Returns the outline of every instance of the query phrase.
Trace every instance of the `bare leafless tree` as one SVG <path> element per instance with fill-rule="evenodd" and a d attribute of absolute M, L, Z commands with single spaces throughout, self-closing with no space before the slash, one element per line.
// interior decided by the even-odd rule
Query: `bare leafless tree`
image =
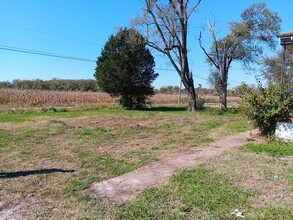
<path fill-rule="evenodd" d="M 190 72 L 188 58 L 188 46 L 187 42 L 188 34 L 188 23 L 191 16 L 200 4 L 201 0 L 167 0 L 142 0 L 144 4 L 143 9 L 143 13 L 134 20 L 133 24 L 146 39 L 148 45 L 168 58 L 168 59 L 179 75 L 182 82 L 188 92 L 189 101 L 188 110 L 193 111 L 196 109 L 196 97 L 192 73 Z"/>

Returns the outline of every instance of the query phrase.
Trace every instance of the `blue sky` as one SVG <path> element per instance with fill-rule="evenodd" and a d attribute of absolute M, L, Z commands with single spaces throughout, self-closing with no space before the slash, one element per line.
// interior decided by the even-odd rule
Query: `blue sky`
<path fill-rule="evenodd" d="M 115 32 L 118 26 L 128 26 L 131 19 L 141 12 L 142 1 L 138 0 L 0 0 L 0 47 L 14 47 L 46 52 L 73 57 L 84 58 L 90 60 L 96 60 L 109 36 Z M 67 79 L 93 79 L 93 74 L 95 70 L 95 62 L 89 62 L 49 57 L 16 52 L 0 49 L 1 66 L 0 71 L 0 81 L 11 81 L 15 79 L 42 79 L 46 80 L 54 78 Z M 252 4 L 262 1 L 250 0 L 203 0 L 197 11 L 190 22 L 189 32 L 190 66 L 195 76 L 195 86 L 201 84 L 205 87 L 209 86 L 205 79 L 209 74 L 209 69 L 204 56 L 198 45 L 197 40 L 201 27 L 205 26 L 207 21 L 215 18 L 217 22 L 216 26 L 219 36 L 224 35 L 227 31 L 227 23 L 232 20 L 239 21 L 240 13 Z M 278 12 L 282 18 L 282 32 L 291 31 L 293 27 L 288 23 L 292 21 L 292 0 L 267 0 L 267 5 L 270 10 Z M 171 68 L 170 64 L 160 56 L 156 56 L 156 67 L 160 77 L 153 83 L 156 88 L 169 85 L 179 85 L 179 77 L 176 72 L 163 70 Z M 229 78 L 229 88 L 235 87 L 242 82 L 250 84 L 255 84 L 254 73 L 247 74 L 238 63 L 232 63 Z M 209 35 L 203 35 L 205 42 L 209 42 Z"/>

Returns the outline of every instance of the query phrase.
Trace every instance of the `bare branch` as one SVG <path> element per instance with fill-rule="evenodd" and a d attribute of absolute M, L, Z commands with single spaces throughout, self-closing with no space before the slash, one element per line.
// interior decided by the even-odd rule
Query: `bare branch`
<path fill-rule="evenodd" d="M 213 40 L 213 41 L 215 45 L 216 54 L 217 60 L 220 60 L 219 53 L 219 47 L 218 43 L 214 29 L 214 25 L 210 25 L 212 24 L 208 21 L 207 24 L 208 22 L 208 27 L 211 33 Z"/>
<path fill-rule="evenodd" d="M 167 57 L 179 75 L 185 87 L 188 91 L 189 97 L 189 109 L 193 111 L 196 107 L 196 98 L 192 76 L 190 74 L 188 59 L 187 41 L 188 31 L 188 20 L 192 12 L 194 12 L 202 0 L 195 0 L 196 4 L 189 7 L 191 0 L 170 0 L 166 1 L 150 0 L 144 0 L 145 6 L 145 12 L 140 18 L 141 23 L 146 29 L 142 30 L 147 32 L 148 45 Z"/>
<path fill-rule="evenodd" d="M 189 19 L 189 18 L 194 11 L 200 4 L 202 0 L 198 0 L 197 4 L 192 7 L 190 11 L 187 15 L 187 19 Z M 187 7 L 187 3 L 188 5 L 189 0 L 187 0 L 186 5 L 186 9 Z"/>
<path fill-rule="evenodd" d="M 200 35 L 198 39 L 199 45 L 200 47 L 203 51 L 207 57 L 214 65 L 218 70 L 219 68 L 219 66 L 213 58 L 208 54 L 206 50 L 202 45 L 201 38 L 202 38 L 202 34 L 200 31 Z"/>

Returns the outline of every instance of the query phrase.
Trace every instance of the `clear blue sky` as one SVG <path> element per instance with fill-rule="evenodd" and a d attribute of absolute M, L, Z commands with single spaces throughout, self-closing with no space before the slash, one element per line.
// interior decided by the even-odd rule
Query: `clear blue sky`
<path fill-rule="evenodd" d="M 131 18 L 140 13 L 142 4 L 141 0 L 0 0 L 0 47 L 14 47 L 46 52 L 73 57 L 84 58 L 90 60 L 96 60 L 109 36 L 114 33 L 118 26 L 129 26 Z M 67 79 L 93 79 L 93 74 L 95 70 L 95 62 L 89 62 L 49 57 L 16 52 L 0 49 L 1 66 L 0 71 L 0 81 L 11 81 L 15 79 L 50 79 L 54 78 Z M 201 78 L 207 78 L 209 69 L 204 56 L 197 43 L 197 38 L 202 26 L 205 26 L 207 21 L 215 18 L 217 22 L 216 28 L 220 36 L 226 33 L 228 20 L 238 21 L 241 12 L 252 4 L 261 1 L 251 0 L 203 0 L 197 11 L 190 22 L 189 33 L 190 65 L 195 77 L 195 87 L 199 84 L 208 87 L 207 81 Z M 282 30 L 284 32 L 293 30 L 289 22 L 292 22 L 292 0 L 267 0 L 266 2 L 270 10 L 278 12 L 283 19 Z M 179 85 L 179 78 L 176 72 L 161 70 L 171 68 L 167 61 L 156 55 L 156 65 L 157 71 L 160 75 L 154 83 L 155 88 L 168 85 Z M 232 63 L 229 79 L 230 88 L 244 82 L 251 84 L 255 83 L 254 77 L 255 73 L 246 74 L 238 63 Z M 202 36 L 208 43 L 209 36 Z"/>

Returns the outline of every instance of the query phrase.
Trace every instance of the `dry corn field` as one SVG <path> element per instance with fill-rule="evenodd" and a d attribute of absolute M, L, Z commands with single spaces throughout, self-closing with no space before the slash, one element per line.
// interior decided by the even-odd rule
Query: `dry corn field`
<path fill-rule="evenodd" d="M 106 105 L 117 105 L 119 102 L 118 98 L 114 98 L 109 95 L 105 93 L 99 92 L 67 92 L 51 91 L 29 90 L 3 89 L 0 92 L 0 106 L 19 107 L 41 107 L 45 106 L 56 107 L 79 107 L 83 106 L 88 107 L 94 107 Z M 174 94 L 155 94 L 151 99 L 151 103 L 155 105 L 172 105 L 178 103 L 178 95 Z M 211 95 L 204 95 L 199 97 L 204 99 L 206 103 L 218 103 L 218 97 Z M 228 97 L 228 103 L 236 103 L 239 99 L 239 97 Z M 187 95 L 182 95 L 181 103 L 183 104 L 187 103 Z"/>

